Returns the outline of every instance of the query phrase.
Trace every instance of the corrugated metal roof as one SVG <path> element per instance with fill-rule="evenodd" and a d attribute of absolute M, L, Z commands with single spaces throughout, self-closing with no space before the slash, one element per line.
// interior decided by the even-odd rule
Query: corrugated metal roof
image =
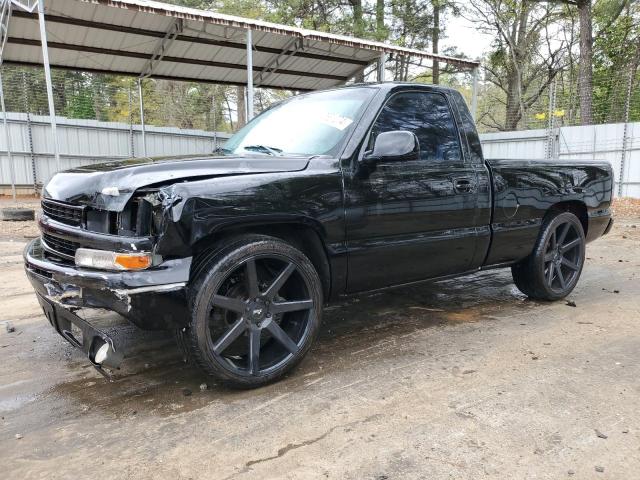
<path fill-rule="evenodd" d="M 381 53 L 441 60 L 465 68 L 474 68 L 477 63 L 381 43 L 293 27 L 145 0 L 45 0 L 46 22 L 51 66 L 62 68 L 133 75 L 148 74 L 149 60 L 163 44 L 165 48 L 161 61 L 154 66 L 151 77 L 233 84 L 246 84 L 246 29 L 253 31 L 254 83 L 258 86 L 305 90 L 328 88 L 343 83 L 379 58 Z M 42 58 L 38 25 L 36 13 L 14 9 L 3 59 L 7 63 L 42 64 Z M 177 33 L 171 41 L 164 40 L 171 30 Z"/>

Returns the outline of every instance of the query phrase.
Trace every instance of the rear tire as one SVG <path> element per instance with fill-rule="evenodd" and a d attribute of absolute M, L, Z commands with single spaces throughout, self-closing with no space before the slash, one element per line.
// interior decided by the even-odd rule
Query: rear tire
<path fill-rule="evenodd" d="M 517 288 L 523 293 L 533 299 L 553 301 L 566 297 L 575 287 L 580 277 L 585 258 L 585 237 L 582 225 L 578 218 L 573 214 L 568 212 L 548 216 L 543 223 L 535 248 L 531 255 L 522 261 L 512 266 L 512 275 Z"/>
<path fill-rule="evenodd" d="M 311 261 L 298 249 L 279 239 L 261 235 L 252 235 L 233 239 L 197 266 L 197 274 L 189 288 L 191 312 L 190 324 L 182 333 L 189 356 L 201 369 L 221 382 L 236 388 L 252 388 L 264 385 L 279 379 L 296 366 L 308 352 L 319 331 L 323 304 L 321 281 Z"/>

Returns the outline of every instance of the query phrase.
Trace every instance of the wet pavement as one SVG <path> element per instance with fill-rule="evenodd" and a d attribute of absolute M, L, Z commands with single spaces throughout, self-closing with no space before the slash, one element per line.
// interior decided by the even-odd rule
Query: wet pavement
<path fill-rule="evenodd" d="M 611 235 L 588 246 L 588 260 L 579 285 L 569 299 L 576 304 L 531 302 L 516 290 L 506 269 L 350 299 L 326 310 L 321 338 L 302 365 L 280 383 L 252 391 L 235 391 L 221 387 L 183 362 L 170 334 L 143 332 L 102 311 L 84 311 L 83 315 L 104 323 L 129 343 L 129 353 L 114 382 L 106 381 L 48 325 L 21 269 L 22 241 L 0 240 L 0 264 L 3 274 L 0 322 L 11 321 L 13 333 L 0 324 L 0 460 L 4 478 L 172 478 L 335 478 L 372 479 L 439 478 L 635 478 L 640 470 L 640 366 L 637 359 L 640 351 L 640 219 L 619 219 Z"/>

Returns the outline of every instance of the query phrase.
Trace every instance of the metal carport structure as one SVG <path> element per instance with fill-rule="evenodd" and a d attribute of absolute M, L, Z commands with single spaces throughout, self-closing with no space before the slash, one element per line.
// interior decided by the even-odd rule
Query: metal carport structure
<path fill-rule="evenodd" d="M 372 64 L 378 64 L 378 80 L 384 80 L 385 62 L 389 56 L 406 56 L 439 61 L 474 71 L 473 112 L 475 107 L 478 62 L 470 61 L 382 43 L 205 11 L 146 0 L 1 0 L 0 29 L 1 38 L 0 63 L 44 67 L 56 163 L 59 167 L 54 104 L 50 68 L 56 68 L 132 76 L 139 79 L 150 78 L 247 86 L 246 113 L 249 120 L 253 115 L 253 87 L 276 88 L 298 91 L 317 90 L 343 84 L 359 74 Z M 140 93 L 142 130 L 144 135 L 143 100 Z M 4 121 L 4 97 L 0 88 Z"/>

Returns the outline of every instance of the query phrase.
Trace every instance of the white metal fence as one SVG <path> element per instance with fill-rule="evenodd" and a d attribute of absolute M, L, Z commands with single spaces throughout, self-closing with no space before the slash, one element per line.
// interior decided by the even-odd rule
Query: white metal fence
<path fill-rule="evenodd" d="M 609 162 L 613 167 L 616 183 L 615 196 L 640 198 L 640 122 L 632 123 L 604 124 L 600 125 L 563 127 L 550 130 L 545 129 L 481 134 L 484 154 L 487 159 L 539 159 L 546 158 L 570 161 L 589 160 L 600 160 Z"/>
<path fill-rule="evenodd" d="M 60 150 L 60 169 L 64 170 L 82 165 L 143 155 L 141 126 L 122 123 L 72 119 L 57 116 L 57 131 Z M 32 187 L 36 184 L 45 184 L 56 170 L 49 116 L 28 116 L 24 113 L 8 113 L 7 116 L 12 156 L 15 167 L 15 183 L 19 186 Z M 152 156 L 210 153 L 228 138 L 230 134 L 176 128 L 145 126 L 145 139 L 147 155 Z M 0 185 L 11 185 L 11 167 L 8 160 L 6 140 L 3 131 L 0 135 Z M 0 129 L 5 129 L 0 122 Z"/>

